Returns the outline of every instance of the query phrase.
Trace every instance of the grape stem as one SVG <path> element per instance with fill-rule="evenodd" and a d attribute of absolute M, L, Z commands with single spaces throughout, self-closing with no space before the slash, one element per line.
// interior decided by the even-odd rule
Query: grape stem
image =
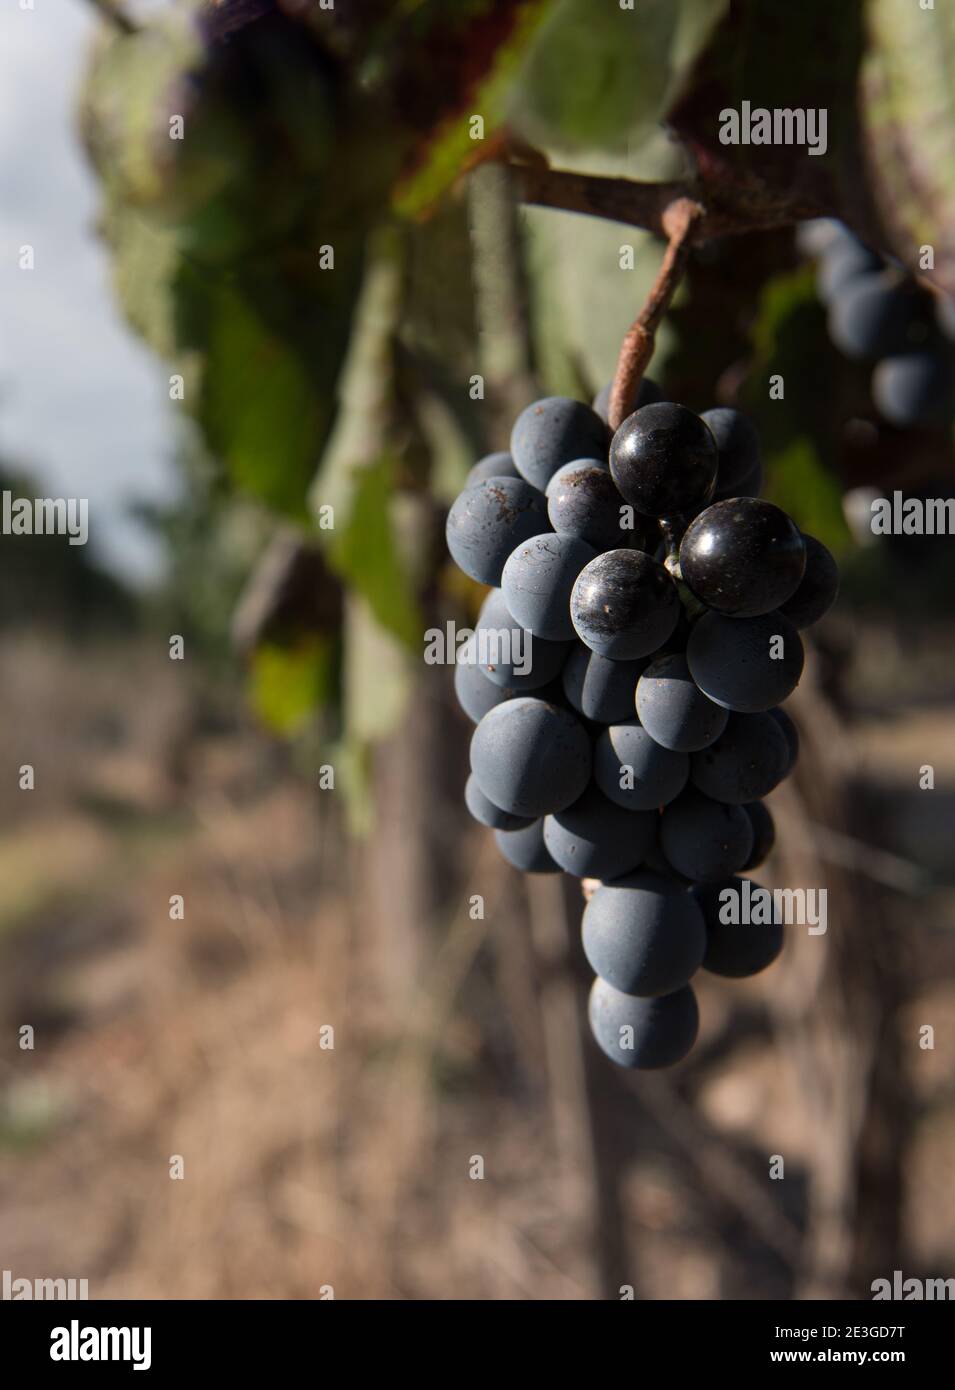
<path fill-rule="evenodd" d="M 702 205 L 685 196 L 679 196 L 664 209 L 661 224 L 668 240 L 662 263 L 643 307 L 623 339 L 611 390 L 608 411 L 610 428 L 615 431 L 629 413 L 644 373 L 653 353 L 655 334 L 682 277 L 696 230 L 705 215 Z"/>

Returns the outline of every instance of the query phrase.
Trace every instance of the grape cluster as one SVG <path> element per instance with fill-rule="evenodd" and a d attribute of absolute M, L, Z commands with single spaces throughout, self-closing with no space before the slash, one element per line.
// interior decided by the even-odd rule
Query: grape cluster
<path fill-rule="evenodd" d="M 510 450 L 479 461 L 450 510 L 446 533 L 452 557 L 470 578 L 491 587 L 454 671 L 457 697 L 474 728 L 465 798 L 473 818 L 493 830 L 503 857 L 525 873 L 566 873 L 591 881 L 582 927 L 583 949 L 597 976 L 590 997 L 590 1026 L 601 1049 L 621 1066 L 646 1068 L 672 1065 L 688 1053 L 696 1037 L 699 1013 L 690 980 L 699 968 L 740 978 L 770 965 L 783 945 L 779 927 L 724 925 L 720 890 L 743 887 L 740 875 L 760 864 L 774 844 L 774 822 L 762 799 L 790 772 L 799 750 L 796 729 L 780 705 L 800 679 L 804 656 L 799 631 L 822 616 L 835 598 L 839 577 L 830 553 L 773 504 L 758 497 L 761 465 L 758 436 L 746 417 L 724 407 L 696 415 L 644 380 L 631 412 L 611 438 L 605 390 L 591 406 L 558 396 L 529 405 L 514 425 Z"/>
<path fill-rule="evenodd" d="M 922 426 L 949 427 L 955 416 L 955 302 L 933 295 L 897 266 L 889 263 L 865 246 L 839 223 L 814 224 L 804 241 L 818 254 L 817 290 L 828 311 L 829 337 L 849 359 L 875 363 L 871 385 L 873 401 L 883 419 L 904 429 Z"/>

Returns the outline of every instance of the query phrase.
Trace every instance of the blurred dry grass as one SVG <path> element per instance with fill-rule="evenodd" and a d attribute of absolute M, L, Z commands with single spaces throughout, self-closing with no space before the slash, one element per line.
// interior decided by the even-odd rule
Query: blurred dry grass
<path fill-rule="evenodd" d="M 814 1177 L 827 1152 L 814 1103 L 832 1079 L 809 1071 L 791 1028 L 812 1029 L 821 951 L 802 933 L 768 976 L 742 985 L 703 981 L 701 1046 L 677 1078 L 620 1079 L 579 1038 L 585 985 L 573 921 L 553 880 L 525 887 L 496 864 L 490 837 L 469 830 L 453 847 L 462 880 L 480 884 L 488 899 L 487 921 L 470 921 L 464 893 L 426 932 L 422 969 L 407 994 L 383 998 L 360 853 L 343 842 L 331 809 L 241 717 L 215 730 L 197 718 L 198 693 L 171 662 L 141 646 L 77 653 L 37 638 L 7 641 L 0 662 L 6 707 L 0 749 L 8 775 L 0 792 L 0 1266 L 19 1276 L 89 1277 L 92 1297 L 313 1298 L 328 1284 L 339 1298 L 583 1299 L 613 1292 L 621 1278 L 645 1298 L 785 1297 L 799 1290 L 807 1257 Z M 913 1094 L 902 1215 L 907 1259 L 949 1275 L 954 1239 L 955 1096 L 948 1031 L 955 1012 L 955 941 L 945 898 L 919 903 L 904 1028 L 935 1022 L 937 1051 L 907 1050 Z M 857 746 L 886 789 L 908 774 L 920 727 L 914 718 L 892 733 L 864 727 Z M 936 712 L 928 742 L 955 767 L 951 712 Z M 8 770 L 30 760 L 37 766 L 37 791 L 21 794 Z M 767 1181 L 768 1155 L 786 1155 L 787 1182 Z M 19 1051 L 17 1029 L 35 1026 L 36 1051 Z M 185 920 L 169 920 L 169 896 L 184 895 Z M 185 1180 L 169 1180 L 170 1155 L 184 1156 Z M 485 1159 L 484 1181 L 468 1176 L 473 1154 Z M 320 1047 L 322 1026 L 335 1027 L 334 1051 Z M 890 894 L 890 910 L 902 919 L 912 905 Z"/>

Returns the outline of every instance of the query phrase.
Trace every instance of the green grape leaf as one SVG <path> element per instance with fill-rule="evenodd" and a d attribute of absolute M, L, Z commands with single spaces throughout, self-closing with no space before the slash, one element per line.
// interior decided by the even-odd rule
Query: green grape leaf
<path fill-rule="evenodd" d="M 329 421 L 330 405 L 317 394 L 305 364 L 286 339 L 274 331 L 231 284 L 212 281 L 199 286 L 190 272 L 186 272 L 187 285 L 180 282 L 180 292 L 189 294 L 189 309 L 195 317 L 201 297 L 203 354 L 197 414 L 211 449 L 224 463 L 237 487 L 255 494 L 276 509 L 304 519 L 306 493 Z"/>
<path fill-rule="evenodd" d="M 483 0 L 454 15 L 450 44 L 437 45 L 433 31 L 430 43 L 421 47 L 421 58 L 429 64 L 440 63 L 440 77 L 436 83 L 434 69 L 419 72 L 420 80 L 441 91 L 446 103 L 434 116 L 434 123 L 424 139 L 413 145 L 413 161 L 396 188 L 394 203 L 399 214 L 415 217 L 428 209 L 482 152 L 482 142 L 492 137 L 502 125 L 512 92 L 519 79 L 524 59 L 551 5 L 551 0 L 509 0 L 502 4 Z M 461 78 L 457 82 L 449 70 L 456 53 L 460 60 Z M 445 0 L 433 13 L 446 22 L 449 11 Z M 482 128 L 472 127 L 472 117 L 480 117 Z"/>
<path fill-rule="evenodd" d="M 373 463 L 357 470 L 350 508 L 343 525 L 337 518 L 327 556 L 330 566 L 343 580 L 364 597 L 379 624 L 410 647 L 420 646 L 422 627 L 406 568 L 399 556 L 395 535 L 394 496 L 395 460 L 386 453 Z"/>
<path fill-rule="evenodd" d="M 593 0 L 559 0 L 531 50 L 521 82 L 515 86 L 510 113 L 513 125 L 533 143 L 573 149 L 595 145 L 618 151 L 632 140 L 645 137 L 675 99 L 686 75 L 728 7 L 728 0 L 637 0 L 628 8 L 616 3 L 594 5 Z"/>
<path fill-rule="evenodd" d="M 276 733 L 287 736 L 298 733 L 314 720 L 316 710 L 331 701 L 334 696 L 336 669 L 336 640 L 326 634 L 302 638 L 292 646 L 263 644 L 252 651 L 249 684 L 250 703 L 254 712 L 265 725 Z"/>
<path fill-rule="evenodd" d="M 325 507 L 335 524 L 318 532 L 331 568 L 365 598 L 381 626 L 410 646 L 420 642 L 421 627 L 410 574 L 398 547 L 394 485 L 398 463 L 387 438 L 394 390 L 394 342 L 402 312 L 403 240 L 393 229 L 383 229 L 371 243 L 367 275 L 354 313 L 354 326 L 341 379 L 339 415 L 308 498 L 313 513 L 320 517 Z"/>

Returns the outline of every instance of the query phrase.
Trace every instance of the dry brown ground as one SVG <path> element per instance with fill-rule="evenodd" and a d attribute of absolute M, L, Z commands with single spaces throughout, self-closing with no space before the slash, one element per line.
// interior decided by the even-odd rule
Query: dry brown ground
<path fill-rule="evenodd" d="M 524 980 L 519 962 L 541 950 L 528 922 L 559 910 L 557 899 L 501 876 L 502 908 L 489 927 L 454 909 L 432 931 L 428 970 L 411 997 L 383 1010 L 364 986 L 370 966 L 359 868 L 320 799 L 250 727 L 215 733 L 196 730 L 187 686 L 169 663 L 138 648 L 80 656 L 35 640 L 7 643 L 0 665 L 7 714 L 0 731 L 0 1078 L 0 1266 L 22 1277 L 88 1277 L 93 1298 L 315 1298 L 329 1285 L 337 1298 L 581 1299 L 608 1293 L 606 1272 L 625 1271 L 641 1297 L 699 1298 L 788 1296 L 796 1286 L 800 1234 L 807 1219 L 800 1188 L 816 1156 L 816 1137 L 797 1065 L 767 1026 L 763 1001 L 799 980 L 785 964 L 748 986 L 704 984 L 702 1062 L 683 1091 L 657 1079 L 587 1099 L 576 1076 L 579 986 L 554 985 L 539 960 Z M 950 1039 L 915 1071 L 919 1105 L 906 1172 L 905 1226 L 911 1260 L 949 1275 L 955 1241 L 955 1102 Z M 608 1263 L 593 1237 L 602 1161 L 582 1132 L 594 1103 L 619 1176 L 617 1254 Z M 955 1001 L 946 936 L 936 979 L 927 980 L 906 1016 L 951 1027 Z M 897 730 L 864 729 L 861 748 L 891 785 L 891 750 L 922 747 L 916 719 Z M 937 714 L 921 741 L 951 746 L 952 719 Z M 789 1183 L 766 1181 L 767 1154 L 785 1152 Z M 35 763 L 38 790 L 20 794 L 10 770 Z M 471 836 L 458 849 L 488 872 L 484 837 Z M 35 1026 L 35 1051 L 19 1051 L 17 1029 Z M 168 900 L 184 895 L 185 920 L 169 920 Z M 171 1155 L 184 1157 L 184 1181 L 169 1179 Z M 484 1181 L 468 1176 L 473 1154 L 485 1158 Z M 335 1027 L 335 1049 L 320 1047 L 322 1026 Z"/>

